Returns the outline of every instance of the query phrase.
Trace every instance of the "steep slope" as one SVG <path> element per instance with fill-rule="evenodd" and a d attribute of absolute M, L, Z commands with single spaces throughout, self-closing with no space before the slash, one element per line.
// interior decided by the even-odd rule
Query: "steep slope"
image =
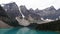
<path fill-rule="evenodd" d="M 8 15 L 4 9 L 0 6 L 0 20 L 7 24 L 11 26 L 20 26 L 15 18 L 15 20 L 14 20 Z"/>
<path fill-rule="evenodd" d="M 19 11 L 19 9 L 16 3 L 15 2 L 11 2 L 13 3 L 3 4 L 1 5 L 9 16 L 12 18 L 14 18 L 18 16 L 22 16 L 21 15 Z"/>

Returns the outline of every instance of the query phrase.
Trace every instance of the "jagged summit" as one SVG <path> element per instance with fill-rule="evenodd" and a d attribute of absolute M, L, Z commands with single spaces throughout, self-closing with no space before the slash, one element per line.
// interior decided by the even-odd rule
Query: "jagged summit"
<path fill-rule="evenodd" d="M 53 7 L 55 6 L 51 6 L 46 8 L 42 10 L 39 10 L 38 8 L 35 10 L 32 9 L 32 8 L 28 10 L 24 5 L 21 5 L 20 7 L 23 14 L 26 16 L 30 14 L 32 14 L 31 17 L 34 13 L 35 15 L 35 16 L 32 17 L 38 17 L 36 15 L 39 15 L 40 19 L 42 16 L 42 18 L 47 19 L 51 19 L 55 20 L 56 19 L 58 15 L 55 14 L 58 14 L 57 10 Z"/>
<path fill-rule="evenodd" d="M 1 5 L 5 11 L 8 14 L 8 16 L 10 16 L 12 20 L 12 21 L 15 20 L 15 21 L 18 20 L 20 22 L 20 21 L 18 20 L 21 17 L 22 14 L 25 16 L 25 18 L 23 18 L 24 20 L 21 19 L 20 20 L 22 20 L 21 24 L 22 22 L 25 23 L 25 22 L 22 21 L 26 21 L 30 23 L 29 20 L 33 22 L 37 23 L 37 22 L 41 24 L 42 22 L 41 21 L 43 21 L 45 23 L 44 21 L 49 21 L 49 20 L 51 21 L 51 20 L 53 21 L 60 16 L 60 10 L 57 10 L 54 8 L 54 6 L 49 7 L 42 10 L 39 10 L 39 9 L 34 10 L 31 8 L 29 11 L 24 5 L 22 5 L 19 7 L 17 6 L 17 4 L 14 2 L 13 3 L 8 3 L 8 4 Z M 16 17 L 19 17 L 17 20 Z M 43 20 L 41 18 L 45 18 Z M 19 10 L 20 7 L 20 10 Z M 20 13 L 21 10 L 21 13 Z M 59 11 L 57 12 L 57 11 Z M 23 13 L 21 14 L 21 13 Z M 1 13 L 0 13 L 1 14 Z M 20 16 L 20 17 L 19 16 Z M 19 24 L 20 24 L 20 23 Z M 23 25 L 24 25 L 24 24 Z"/>
<path fill-rule="evenodd" d="M 18 7 L 16 3 L 15 2 L 11 2 L 13 3 L 3 4 L 3 6 L 1 5 L 6 12 L 6 14 L 7 12 L 9 16 L 13 18 L 17 17 L 15 16 L 20 16 L 21 15 Z"/>
<path fill-rule="evenodd" d="M 51 11 L 52 10 L 57 10 L 53 7 L 55 6 L 51 6 L 42 10 L 47 10 Z"/>

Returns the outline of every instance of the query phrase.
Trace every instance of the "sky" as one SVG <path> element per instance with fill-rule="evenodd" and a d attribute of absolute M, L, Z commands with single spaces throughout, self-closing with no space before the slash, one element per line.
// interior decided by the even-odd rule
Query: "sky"
<path fill-rule="evenodd" d="M 60 0 L 0 0 L 0 4 L 6 4 L 12 2 L 17 2 L 15 3 L 19 6 L 24 5 L 28 8 L 26 9 L 34 8 L 32 9 L 37 9 L 37 8 L 41 10 L 51 6 L 53 6 L 57 9 L 59 9 L 60 7 Z"/>

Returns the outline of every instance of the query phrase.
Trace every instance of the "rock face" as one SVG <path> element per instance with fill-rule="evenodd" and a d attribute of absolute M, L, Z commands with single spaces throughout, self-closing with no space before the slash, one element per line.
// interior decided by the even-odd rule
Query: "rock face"
<path fill-rule="evenodd" d="M 0 4 L 0 17 L 3 16 L 4 17 L 8 17 L 6 12 L 5 11 L 1 6 Z"/>
<path fill-rule="evenodd" d="M 7 28 L 12 27 L 2 21 L 2 17 L 3 17 L 7 18 L 8 16 L 4 9 L 0 6 L 0 28 Z"/>
<path fill-rule="evenodd" d="M 3 23 L 7 24 L 11 26 L 16 26 L 14 27 L 19 26 L 20 26 L 15 18 L 15 20 L 14 20 L 8 15 L 4 9 L 0 6 L 0 20 L 4 22 Z"/>
<path fill-rule="evenodd" d="M 52 6 L 50 7 L 49 7 L 45 9 L 41 10 L 37 9 L 35 10 L 36 14 L 40 15 L 40 17 L 47 19 L 54 19 L 58 17 L 54 17 L 56 14 L 56 9 Z"/>
<path fill-rule="evenodd" d="M 44 30 L 48 31 L 46 30 L 55 31 L 60 31 L 60 20 L 56 20 L 58 21 L 53 21 L 48 23 L 40 24 L 37 25 L 36 29 L 39 30 Z"/>
<path fill-rule="evenodd" d="M 29 16 L 29 14 L 32 18 L 37 19 L 41 17 L 37 14 L 33 12 L 35 11 L 32 9 L 28 10 L 25 6 L 20 6 L 21 11 L 24 15 L 24 16 L 28 18 Z"/>
<path fill-rule="evenodd" d="M 21 15 L 19 11 L 19 9 L 15 2 L 10 3 L 1 5 L 5 10 L 7 14 L 8 12 L 8 15 L 12 18 L 14 18 L 18 16 L 22 16 Z"/>
<path fill-rule="evenodd" d="M 41 10 L 38 9 L 34 10 L 32 8 L 29 10 L 24 6 L 20 6 L 20 8 L 22 12 L 25 16 L 25 17 L 29 15 L 34 18 L 38 19 L 39 18 L 40 20 L 41 17 L 45 19 L 51 19 L 55 20 L 57 18 L 57 14 L 58 14 L 56 9 L 52 6 L 45 9 Z"/>
<path fill-rule="evenodd" d="M 29 12 L 26 7 L 21 5 L 20 8 L 21 11 L 26 18 L 29 14 Z"/>
<path fill-rule="evenodd" d="M 53 19 L 55 20 L 57 17 L 55 17 L 56 13 L 56 9 L 52 6 L 50 7 L 45 9 L 42 11 L 46 13 L 45 14 L 44 18 Z"/>
<path fill-rule="evenodd" d="M 35 14 L 40 16 L 37 18 L 41 18 L 41 17 L 45 19 L 49 19 L 56 20 L 56 18 L 60 19 L 58 18 L 60 15 L 60 9 L 56 10 L 53 5 L 52 7 L 51 5 L 51 7 L 46 8 L 42 10 L 40 10 L 37 8 L 36 10 L 30 9 L 29 12 L 30 14 L 30 12 L 34 14 L 31 15 Z M 33 16 L 36 17 L 38 16 Z"/>

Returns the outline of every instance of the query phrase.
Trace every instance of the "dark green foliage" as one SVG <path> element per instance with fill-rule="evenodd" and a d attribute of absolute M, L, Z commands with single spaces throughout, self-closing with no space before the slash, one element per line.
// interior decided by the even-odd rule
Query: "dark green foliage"
<path fill-rule="evenodd" d="M 58 21 L 55 21 L 47 23 L 37 25 L 36 29 L 39 30 L 47 30 L 56 31 L 60 31 L 60 20 L 56 20 Z"/>

